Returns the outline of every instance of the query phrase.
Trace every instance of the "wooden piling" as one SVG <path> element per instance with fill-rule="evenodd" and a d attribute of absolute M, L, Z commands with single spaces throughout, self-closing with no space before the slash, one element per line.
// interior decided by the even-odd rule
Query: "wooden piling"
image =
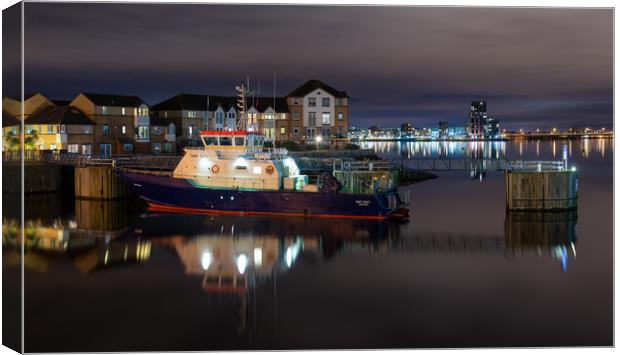
<path fill-rule="evenodd" d="M 115 175 L 112 167 L 104 166 L 90 166 L 88 167 L 76 167 L 75 172 L 75 195 L 77 198 L 96 199 L 107 200 L 121 198 L 127 196 L 127 188 L 123 181 Z"/>
<path fill-rule="evenodd" d="M 513 211 L 559 211 L 577 209 L 578 187 L 578 175 L 576 171 L 550 171 L 534 172 L 506 171 L 505 176 L 506 204 L 507 209 Z"/>

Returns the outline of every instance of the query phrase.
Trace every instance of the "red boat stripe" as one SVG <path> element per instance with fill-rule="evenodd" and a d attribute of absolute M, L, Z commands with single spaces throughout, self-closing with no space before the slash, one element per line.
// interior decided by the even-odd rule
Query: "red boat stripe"
<path fill-rule="evenodd" d="M 232 211 L 209 209 L 186 208 L 162 205 L 151 202 L 149 202 L 149 209 L 153 211 L 164 212 L 192 213 L 205 214 L 243 215 L 255 215 L 278 216 L 312 217 L 321 218 L 343 218 L 360 219 L 383 220 L 389 216 L 365 216 L 343 215 L 315 214 L 294 213 L 278 212 L 266 212 L 244 211 Z"/>

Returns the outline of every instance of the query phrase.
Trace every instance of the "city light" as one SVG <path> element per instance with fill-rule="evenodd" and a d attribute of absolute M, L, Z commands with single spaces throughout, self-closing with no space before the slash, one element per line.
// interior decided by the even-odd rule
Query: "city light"
<path fill-rule="evenodd" d="M 240 254 L 237 258 L 236 262 L 238 271 L 240 274 L 244 274 L 246 268 L 248 263 L 248 259 L 246 255 L 244 254 Z"/>
<path fill-rule="evenodd" d="M 262 264 L 262 249 L 260 248 L 254 248 L 253 257 L 254 255 L 254 264 L 257 266 L 261 266 Z"/>
<path fill-rule="evenodd" d="M 201 258 L 201 263 L 202 269 L 206 271 L 209 267 L 212 261 L 212 255 L 211 251 L 204 251 Z"/>
<path fill-rule="evenodd" d="M 317 136 L 315 137 L 315 141 L 318 143 L 322 142 L 322 136 L 318 135 L 320 136 Z"/>

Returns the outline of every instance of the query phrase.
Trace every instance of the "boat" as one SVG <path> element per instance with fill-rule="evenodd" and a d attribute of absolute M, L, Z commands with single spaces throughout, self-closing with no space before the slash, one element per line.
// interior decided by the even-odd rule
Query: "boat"
<path fill-rule="evenodd" d="M 203 147 L 186 147 L 182 158 L 174 170 L 168 174 L 119 167 L 115 172 L 127 185 L 148 202 L 150 211 L 164 212 L 251 215 L 276 215 L 302 217 L 376 219 L 407 219 L 409 211 L 397 192 L 398 172 L 392 169 L 384 162 L 363 162 L 334 160 L 332 173 L 325 172 L 310 184 L 308 175 L 302 175 L 294 159 L 289 157 L 286 149 L 265 147 L 265 137 L 254 129 L 238 129 L 246 125 L 238 125 L 237 129 L 228 131 L 210 130 L 201 131 L 199 135 Z"/>

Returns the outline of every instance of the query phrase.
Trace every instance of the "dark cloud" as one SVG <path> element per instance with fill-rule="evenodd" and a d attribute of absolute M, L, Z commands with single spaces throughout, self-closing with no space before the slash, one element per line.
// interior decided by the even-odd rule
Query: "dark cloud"
<path fill-rule="evenodd" d="M 339 89 L 347 91 L 351 97 L 351 123 L 365 126 L 372 124 L 395 126 L 404 121 L 413 121 L 415 126 L 434 125 L 439 120 L 448 119 L 455 124 L 465 123 L 470 100 L 487 99 L 490 113 L 510 129 L 526 123 L 543 127 L 552 123 L 559 126 L 581 125 L 581 120 L 609 126 L 612 122 L 612 9 L 520 8 L 277 6 L 158 4 L 100 4 L 26 3 L 26 91 L 43 91 L 51 96 L 69 97 L 82 90 L 137 94 L 152 104 L 178 92 L 229 94 L 236 83 L 247 74 L 260 81 L 263 93 L 272 94 L 272 75 L 277 70 L 278 82 L 277 94 L 284 94 L 310 78 L 320 79 Z"/>

